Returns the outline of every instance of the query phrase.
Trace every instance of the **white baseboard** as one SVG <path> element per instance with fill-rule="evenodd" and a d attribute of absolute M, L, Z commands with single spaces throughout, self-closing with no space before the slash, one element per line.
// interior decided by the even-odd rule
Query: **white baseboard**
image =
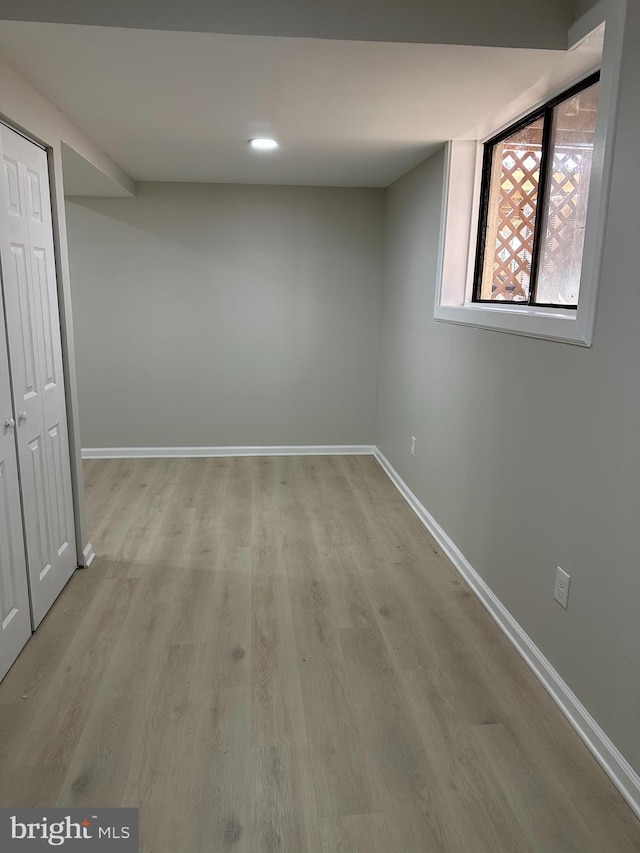
<path fill-rule="evenodd" d="M 91 543 L 88 543 L 85 547 L 83 551 L 83 561 L 82 568 L 89 568 L 94 560 L 96 555 L 93 547 Z"/>
<path fill-rule="evenodd" d="M 375 448 L 374 455 L 393 483 L 460 574 L 465 580 L 516 649 L 554 700 L 567 719 L 615 785 L 636 815 L 640 818 L 640 777 L 627 761 L 554 668 L 481 577 L 438 523 L 409 488 L 379 449 Z"/>
<path fill-rule="evenodd" d="M 189 447 L 133 447 L 111 448 L 82 448 L 82 459 L 145 458 L 217 457 L 327 455 L 372 455 L 375 451 L 374 445 L 339 445 L 317 446 L 303 445 L 305 446 L 257 446 Z"/>

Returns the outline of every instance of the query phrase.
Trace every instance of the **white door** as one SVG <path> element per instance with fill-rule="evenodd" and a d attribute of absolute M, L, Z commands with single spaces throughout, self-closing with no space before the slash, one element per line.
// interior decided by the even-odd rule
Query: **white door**
<path fill-rule="evenodd" d="M 15 439 L 15 425 L 11 396 L 2 299 L 0 294 L 0 679 L 4 676 L 31 634 L 31 621 L 29 607 L 27 580 Z"/>
<path fill-rule="evenodd" d="M 0 123 L 0 150 L 3 166 L 0 176 L 0 249 L 22 497 L 29 583 L 34 628 L 38 625 L 76 567 L 74 525 L 56 277 L 47 157 L 45 151 Z"/>

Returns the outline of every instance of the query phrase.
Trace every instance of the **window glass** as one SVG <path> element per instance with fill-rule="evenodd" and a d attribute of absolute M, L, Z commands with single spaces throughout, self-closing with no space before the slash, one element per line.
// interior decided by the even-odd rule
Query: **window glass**
<path fill-rule="evenodd" d="M 553 110 L 550 155 L 551 162 L 545 201 L 545 217 L 543 225 L 544 243 L 541 254 L 536 291 L 536 303 L 543 304 L 577 306 L 578 300 L 587 206 L 593 153 L 598 93 L 597 83 L 557 105 Z"/>
<path fill-rule="evenodd" d="M 485 144 L 478 241 L 473 300 L 487 302 L 576 308 L 578 303 L 588 199 L 594 147 L 599 77 L 598 73 L 550 102 Z"/>
<path fill-rule="evenodd" d="M 484 300 L 505 301 L 528 301 L 538 194 L 543 131 L 543 118 L 541 117 L 494 145 L 491 167 L 491 182 L 486 216 L 485 249 L 480 298 Z"/>

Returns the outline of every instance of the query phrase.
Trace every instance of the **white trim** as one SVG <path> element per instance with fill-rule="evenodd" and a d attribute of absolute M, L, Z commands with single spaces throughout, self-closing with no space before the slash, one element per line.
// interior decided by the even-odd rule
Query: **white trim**
<path fill-rule="evenodd" d="M 488 329 L 501 332 L 539 338 L 584 346 L 591 346 L 591 338 L 579 325 L 578 312 L 564 309 L 529 308 L 525 306 L 519 308 L 493 307 L 488 304 L 469 304 L 455 306 L 437 305 L 434 310 L 434 320 Z"/>
<path fill-rule="evenodd" d="M 306 445 L 302 446 L 233 446 L 211 447 L 133 447 L 111 448 L 82 448 L 82 459 L 137 458 L 162 458 L 207 457 L 274 456 L 327 455 L 372 455 L 375 451 L 374 445 L 339 445 L 317 446 Z"/>
<path fill-rule="evenodd" d="M 458 571 L 545 688 L 636 815 L 640 818 L 640 777 L 631 766 L 548 660 L 493 592 L 434 518 L 402 479 L 382 452 L 376 447 L 374 455 L 385 472 L 420 520 Z"/>
<path fill-rule="evenodd" d="M 570 46 L 574 46 L 594 28 L 605 22 L 604 41 L 595 133 L 594 152 L 585 230 L 584 247 L 576 323 L 588 347 L 593 341 L 598 287 L 605 236 L 613 162 L 619 95 L 619 81 L 622 58 L 626 0 L 602 0 L 578 20 L 569 31 Z"/>
<path fill-rule="evenodd" d="M 443 192 L 438 270 L 434 312 L 434 320 L 585 346 L 592 345 L 612 168 L 626 0 L 603 0 L 575 22 L 568 32 L 568 46 L 573 49 L 604 22 L 605 28 L 594 151 L 587 215 L 578 308 L 574 310 L 521 306 L 512 308 L 470 302 L 477 237 L 477 214 L 481 173 L 480 140 L 451 140 L 447 146 Z"/>
<path fill-rule="evenodd" d="M 95 558 L 96 554 L 94 549 L 91 543 L 88 543 L 83 550 L 83 557 L 82 568 L 89 568 L 93 562 Z"/>

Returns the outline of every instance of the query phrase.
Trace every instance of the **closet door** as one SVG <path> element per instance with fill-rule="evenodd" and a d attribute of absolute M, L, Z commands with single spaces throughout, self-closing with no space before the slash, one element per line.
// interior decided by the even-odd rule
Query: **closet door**
<path fill-rule="evenodd" d="M 27 575 L 23 536 L 15 437 L 15 426 L 11 396 L 2 299 L 0 293 L 0 679 L 4 676 L 31 634 L 31 626 L 27 582 Z"/>
<path fill-rule="evenodd" d="M 0 249 L 16 428 L 29 580 L 34 628 L 38 625 L 76 567 L 74 526 L 60 331 L 47 158 L 45 151 L 0 123 L 0 143 L 3 167 L 0 177 Z"/>

